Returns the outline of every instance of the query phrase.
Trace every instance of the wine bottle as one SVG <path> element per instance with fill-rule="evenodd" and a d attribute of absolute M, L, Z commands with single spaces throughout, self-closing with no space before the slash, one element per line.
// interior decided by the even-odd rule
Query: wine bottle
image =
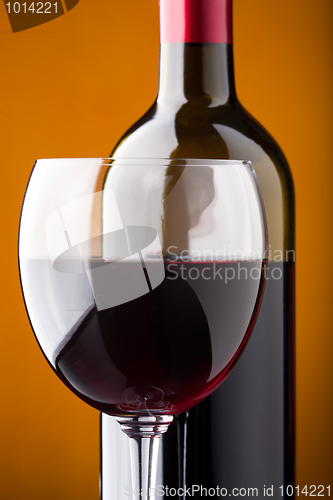
<path fill-rule="evenodd" d="M 279 146 L 267 132 L 240 104 L 235 91 L 232 37 L 232 0 L 160 0 L 160 63 L 159 86 L 157 99 L 143 117 L 126 132 L 112 151 L 111 156 L 124 158 L 137 157 L 246 159 L 253 163 L 262 191 L 267 214 L 270 246 L 268 273 L 264 297 L 258 320 L 247 348 L 231 375 L 214 394 L 185 414 L 179 416 L 162 439 L 158 482 L 167 499 L 167 488 L 191 488 L 186 492 L 193 498 L 218 498 L 236 494 L 247 497 L 282 496 L 279 486 L 293 484 L 294 478 L 294 260 L 294 194 L 292 176 L 286 160 Z M 121 441 L 120 431 L 110 417 L 102 416 L 102 500 L 110 500 L 128 497 L 130 478 L 128 454 L 116 455 L 112 448 L 115 441 Z M 183 491 L 178 489 L 178 498 L 185 498 Z"/>

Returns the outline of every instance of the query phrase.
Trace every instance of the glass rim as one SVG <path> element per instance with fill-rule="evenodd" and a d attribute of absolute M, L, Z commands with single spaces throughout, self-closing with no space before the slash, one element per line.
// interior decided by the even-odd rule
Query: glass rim
<path fill-rule="evenodd" d="M 108 165 L 110 161 L 124 162 L 128 162 L 128 164 L 140 164 L 144 162 L 149 162 L 150 165 L 160 165 L 181 162 L 187 162 L 188 164 L 192 164 L 196 166 L 201 166 L 201 162 L 205 164 L 216 165 L 223 164 L 227 165 L 240 164 L 248 165 L 253 169 L 251 160 L 237 159 L 204 158 L 193 158 L 181 157 L 177 158 L 155 157 L 101 157 L 69 157 L 39 158 L 35 160 L 35 164 L 43 162 L 59 162 L 64 161 L 69 162 L 73 162 L 95 160 L 93 161 L 100 160 L 103 164 Z"/>

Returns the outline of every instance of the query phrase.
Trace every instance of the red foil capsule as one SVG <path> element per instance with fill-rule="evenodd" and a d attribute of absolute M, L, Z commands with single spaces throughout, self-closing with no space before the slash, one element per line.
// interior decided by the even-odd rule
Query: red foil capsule
<path fill-rule="evenodd" d="M 232 43 L 232 0 L 160 0 L 160 43 Z"/>

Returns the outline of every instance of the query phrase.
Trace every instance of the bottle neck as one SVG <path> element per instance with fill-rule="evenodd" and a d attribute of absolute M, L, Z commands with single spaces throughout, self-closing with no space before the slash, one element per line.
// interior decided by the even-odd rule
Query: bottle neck
<path fill-rule="evenodd" d="M 182 103 L 187 101 L 200 102 L 204 101 L 213 105 L 224 104 L 232 99 L 235 95 L 232 40 L 232 18 L 231 0 L 160 0 L 160 67 L 158 101 L 169 105 Z"/>

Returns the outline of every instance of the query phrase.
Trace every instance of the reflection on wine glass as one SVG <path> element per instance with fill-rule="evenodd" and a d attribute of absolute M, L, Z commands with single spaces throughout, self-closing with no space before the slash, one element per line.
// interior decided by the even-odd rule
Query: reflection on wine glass
<path fill-rule="evenodd" d="M 40 160 L 36 163 L 29 182 L 22 210 L 19 244 L 21 282 L 27 310 L 40 347 L 59 378 L 81 399 L 104 413 L 115 416 L 124 431 L 130 437 L 133 483 L 137 492 L 132 498 L 153 498 L 158 438 L 165 431 L 175 415 L 188 409 L 208 396 L 227 376 L 242 352 L 255 322 L 264 287 L 267 245 L 267 232 L 263 205 L 255 174 L 250 163 L 230 160 L 75 159 L 69 160 Z"/>

